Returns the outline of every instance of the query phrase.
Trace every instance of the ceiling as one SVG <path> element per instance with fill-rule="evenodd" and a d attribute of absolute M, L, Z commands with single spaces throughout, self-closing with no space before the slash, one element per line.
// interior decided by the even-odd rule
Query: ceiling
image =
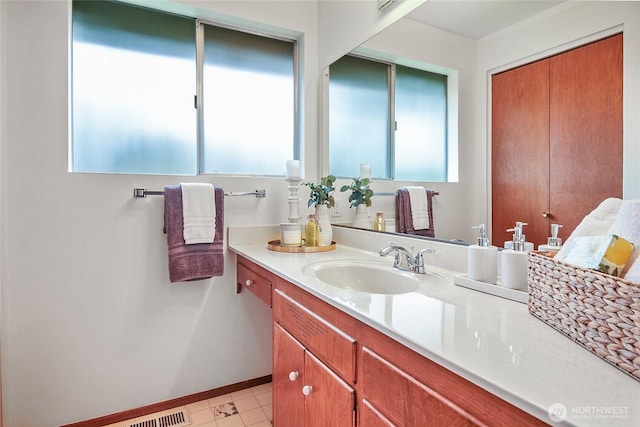
<path fill-rule="evenodd" d="M 481 0 L 430 0 L 408 14 L 408 18 L 451 32 L 476 40 L 498 31 L 562 3 L 562 1 L 549 1 L 545 0 L 533 1 L 519 0 L 503 1 Z"/>

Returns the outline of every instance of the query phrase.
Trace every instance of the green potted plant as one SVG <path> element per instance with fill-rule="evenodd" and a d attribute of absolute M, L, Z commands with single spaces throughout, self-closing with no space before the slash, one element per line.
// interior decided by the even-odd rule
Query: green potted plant
<path fill-rule="evenodd" d="M 302 184 L 310 188 L 308 207 L 315 206 L 316 213 L 316 217 L 319 226 L 318 233 L 318 246 L 329 246 L 332 242 L 332 229 L 328 209 L 335 205 L 335 201 L 332 194 L 335 190 L 334 184 L 336 177 L 332 175 L 325 176 L 327 177 L 322 177 L 319 184 L 308 182 Z"/>
<path fill-rule="evenodd" d="M 344 192 L 350 190 L 352 192 L 349 198 L 350 207 L 356 207 L 362 204 L 366 204 L 366 207 L 370 207 L 372 203 L 371 197 L 373 196 L 373 191 L 369 187 L 370 178 L 353 178 L 353 182 L 349 185 L 343 185 L 339 191 Z"/>
<path fill-rule="evenodd" d="M 311 189 L 308 203 L 308 207 L 314 206 L 325 205 L 329 208 L 333 207 L 335 203 L 332 193 L 336 190 L 333 185 L 337 178 L 331 174 L 325 177 L 322 177 L 319 184 L 317 184 L 310 182 L 304 182 L 303 185 L 307 186 Z"/>
<path fill-rule="evenodd" d="M 353 221 L 352 226 L 360 228 L 371 229 L 371 222 L 368 215 L 367 209 L 372 203 L 373 190 L 369 188 L 370 178 L 362 178 L 353 178 L 353 182 L 349 185 L 343 185 L 339 191 L 343 192 L 351 190 L 351 194 L 349 197 L 350 207 L 356 207 L 356 214 Z"/>

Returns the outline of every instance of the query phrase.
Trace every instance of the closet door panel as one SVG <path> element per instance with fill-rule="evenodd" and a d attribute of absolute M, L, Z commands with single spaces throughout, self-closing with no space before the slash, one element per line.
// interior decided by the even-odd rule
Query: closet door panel
<path fill-rule="evenodd" d="M 565 240 L 583 218 L 603 200 L 609 197 L 622 197 L 622 123 L 622 84 L 623 78 L 622 33 L 550 58 L 550 137 L 552 142 L 550 148 L 550 222 L 564 224 L 561 235 Z"/>
<path fill-rule="evenodd" d="M 512 233 L 507 233 L 506 229 L 514 227 L 515 221 L 523 221 L 529 224 L 524 230 L 528 241 L 545 242 L 548 234 L 548 223 L 542 216 L 542 212 L 548 209 L 549 173 L 549 60 L 542 60 L 492 76 L 492 242 L 498 246 L 512 238 Z"/>

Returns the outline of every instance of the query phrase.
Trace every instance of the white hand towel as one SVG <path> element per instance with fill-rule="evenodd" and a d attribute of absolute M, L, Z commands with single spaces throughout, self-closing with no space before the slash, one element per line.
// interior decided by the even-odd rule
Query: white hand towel
<path fill-rule="evenodd" d="M 427 199 L 426 188 L 419 186 L 406 186 L 409 193 L 411 212 L 414 230 L 421 230 L 428 229 L 430 226 L 427 208 Z"/>
<path fill-rule="evenodd" d="M 634 244 L 634 248 L 627 263 L 620 276 L 627 280 L 640 283 L 640 200 L 623 200 L 616 218 L 608 233 L 617 235 L 625 239 Z"/>
<path fill-rule="evenodd" d="M 564 243 L 562 247 L 554 257 L 557 259 L 564 259 L 575 237 L 594 236 L 609 234 L 608 233 L 615 220 L 623 200 L 616 198 L 607 198 L 600 205 L 586 216 L 583 219 L 571 234 L 569 238 Z"/>
<path fill-rule="evenodd" d="M 182 193 L 183 215 L 183 236 L 186 244 L 212 243 L 215 235 L 216 215 L 214 189 L 213 184 L 201 183 L 181 183 Z"/>

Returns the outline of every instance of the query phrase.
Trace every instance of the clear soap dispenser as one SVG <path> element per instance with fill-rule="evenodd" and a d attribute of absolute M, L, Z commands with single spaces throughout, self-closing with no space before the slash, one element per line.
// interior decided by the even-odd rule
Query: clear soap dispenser
<path fill-rule="evenodd" d="M 559 228 L 564 227 L 559 224 L 551 224 L 551 235 L 548 239 L 547 245 L 539 245 L 538 248 L 539 251 L 559 251 L 562 246 L 562 239 L 558 237 Z"/>
<path fill-rule="evenodd" d="M 510 249 L 506 249 L 501 252 L 501 282 L 503 287 L 516 290 L 524 291 L 528 291 L 527 274 L 527 253 L 529 249 L 526 249 L 526 243 L 525 236 L 522 232 L 522 228 L 526 223 L 517 222 L 515 228 L 506 230 L 514 232 L 511 247 Z"/>
<path fill-rule="evenodd" d="M 486 235 L 486 224 L 481 224 L 471 228 L 479 229 L 478 243 L 468 247 L 468 277 L 470 279 L 491 284 L 497 284 L 497 247 L 491 245 Z"/>

